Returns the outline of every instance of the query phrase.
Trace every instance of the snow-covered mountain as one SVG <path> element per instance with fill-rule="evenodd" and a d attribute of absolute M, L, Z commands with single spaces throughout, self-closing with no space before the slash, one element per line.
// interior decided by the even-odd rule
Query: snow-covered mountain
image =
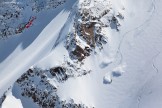
<path fill-rule="evenodd" d="M 162 46 L 162 26 L 161 22 L 162 10 L 162 1 L 158 0 L 72 0 L 1 0 L 0 3 L 0 84 L 0 108 L 162 108 L 162 70 L 161 66 L 162 54 L 161 56 Z"/>

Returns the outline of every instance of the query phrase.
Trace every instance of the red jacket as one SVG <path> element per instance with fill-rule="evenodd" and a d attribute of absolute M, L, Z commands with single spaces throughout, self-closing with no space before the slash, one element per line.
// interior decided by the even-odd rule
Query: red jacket
<path fill-rule="evenodd" d="M 29 28 L 32 24 L 33 22 L 36 18 L 37 17 L 32 17 L 26 25 L 25 28 Z"/>

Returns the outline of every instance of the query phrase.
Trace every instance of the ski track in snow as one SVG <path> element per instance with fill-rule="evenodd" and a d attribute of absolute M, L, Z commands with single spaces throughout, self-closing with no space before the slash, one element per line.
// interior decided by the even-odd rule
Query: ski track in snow
<path fill-rule="evenodd" d="M 153 57 L 152 64 L 152 65 L 154 69 L 157 74 L 159 73 L 159 70 L 155 64 L 156 60 L 161 53 L 160 51 L 157 51 L 157 54 Z"/>
<path fill-rule="evenodd" d="M 151 81 L 152 83 L 153 79 L 154 81 L 159 72 L 159 70 L 156 65 L 156 63 L 155 65 L 156 61 L 161 53 L 162 52 L 160 52 L 155 48 L 157 51 L 157 52 L 152 58 L 152 66 L 155 72 L 155 76 L 154 74 L 151 79 L 145 83 L 141 90 L 140 89 L 141 93 L 138 97 L 138 108 L 140 108 L 140 104 L 142 97 L 142 93 L 143 95 L 145 91 L 143 90 L 146 90 L 150 83 Z"/>
<path fill-rule="evenodd" d="M 147 88 L 151 82 L 156 79 L 156 76 L 158 76 L 159 70 L 155 63 L 156 63 L 156 61 L 161 53 L 160 51 L 155 48 L 156 49 L 156 53 L 155 54 L 152 58 L 152 67 L 154 70 L 155 74 L 151 76 L 150 80 L 147 81 L 142 87 L 139 91 L 140 92 L 138 97 L 137 100 L 137 107 L 140 108 L 141 100 L 143 95 L 145 95 L 145 90 L 147 90 Z M 120 59 L 119 64 L 122 64 L 123 60 L 123 55 L 121 49 L 122 49 L 122 45 L 124 41 L 128 35 L 130 33 L 139 29 L 140 28 L 144 27 L 148 23 L 152 20 L 152 16 L 153 17 L 156 10 L 155 0 L 152 0 L 153 8 L 153 10 L 149 18 L 143 23 L 139 26 L 127 32 L 123 35 L 123 37 L 120 42 L 119 45 L 117 53 L 118 54 L 120 55 Z"/>
<path fill-rule="evenodd" d="M 154 80 L 157 75 L 158 75 L 159 71 L 155 64 L 156 59 L 157 59 L 160 54 L 160 52 L 158 52 L 152 59 L 152 65 L 156 74 L 153 76 L 152 77 L 150 80 L 145 83 L 147 84 L 144 84 L 144 85 L 140 91 L 141 92 L 137 99 L 138 103 L 138 108 L 140 108 L 140 104 L 142 97 L 142 93 L 143 95 L 145 91 L 143 90 L 147 89 L 147 87 L 150 83 L 151 82 Z"/>
<path fill-rule="evenodd" d="M 153 8 L 152 6 L 153 9 L 151 14 L 149 18 L 145 20 L 142 24 L 137 27 L 130 30 L 124 33 L 124 35 L 123 35 L 121 40 L 120 41 L 116 56 L 120 55 L 119 65 L 123 63 L 123 55 L 121 49 L 122 49 L 122 45 L 127 36 L 129 36 L 129 33 L 133 32 L 139 29 L 144 27 L 146 25 L 151 21 L 153 16 L 154 16 L 154 14 L 156 11 L 156 7 L 155 0 L 152 0 L 152 4 Z M 155 79 L 159 72 L 159 70 L 156 65 L 155 63 L 161 53 L 160 51 L 159 51 L 155 48 L 157 52 L 156 53 L 152 58 L 152 66 L 155 72 L 155 75 L 152 76 L 150 80 L 147 81 L 139 91 L 140 92 L 138 97 L 137 100 L 137 107 L 140 108 L 140 102 L 141 104 L 142 95 L 146 92 L 144 91 L 148 89 L 147 88 L 152 81 L 155 80 Z"/>
<path fill-rule="evenodd" d="M 119 45 L 116 56 L 120 55 L 119 65 L 122 64 L 123 60 L 123 55 L 121 51 L 121 47 L 123 43 L 125 38 L 130 35 L 128 35 L 128 34 L 139 29 L 140 28 L 141 28 L 147 24 L 147 22 L 148 24 L 150 20 L 151 22 L 151 18 L 152 18 L 154 14 L 156 9 L 155 2 L 156 1 L 152 0 L 152 4 L 153 8 L 152 12 L 149 18 L 145 20 L 142 24 L 137 27 L 130 30 L 124 33 L 124 35 L 123 35 L 121 40 L 120 41 Z"/>

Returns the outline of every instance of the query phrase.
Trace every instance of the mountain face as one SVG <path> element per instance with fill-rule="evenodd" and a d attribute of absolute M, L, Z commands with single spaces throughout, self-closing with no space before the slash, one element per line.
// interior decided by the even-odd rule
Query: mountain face
<path fill-rule="evenodd" d="M 162 90 L 161 84 L 162 82 L 162 74 L 161 61 L 162 57 L 161 53 L 162 49 L 161 22 L 162 1 L 158 0 L 73 0 L 1 0 L 0 3 L 0 84 L 0 108 L 162 108 L 161 100 Z"/>

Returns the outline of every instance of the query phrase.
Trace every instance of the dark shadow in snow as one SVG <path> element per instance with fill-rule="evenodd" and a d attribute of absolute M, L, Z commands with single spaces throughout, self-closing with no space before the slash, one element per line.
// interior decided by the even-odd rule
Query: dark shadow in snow
<path fill-rule="evenodd" d="M 105 75 L 103 79 L 103 84 L 111 84 L 112 83 L 112 79 L 111 78 L 107 78 Z"/>
<path fill-rule="evenodd" d="M 117 29 L 117 27 L 115 23 L 113 22 L 111 22 L 110 25 L 111 29 Z"/>
<path fill-rule="evenodd" d="M 31 100 L 31 99 L 23 97 L 24 96 L 21 96 L 20 88 L 18 87 L 14 84 L 13 88 L 12 89 L 12 95 L 16 98 L 21 100 L 21 105 L 22 103 L 23 108 L 38 108 L 40 107 Z"/>
<path fill-rule="evenodd" d="M 121 72 L 119 71 L 113 71 L 112 74 L 113 77 L 120 77 L 121 76 Z"/>
<path fill-rule="evenodd" d="M 55 43 L 54 44 L 53 48 L 51 49 L 54 49 L 58 44 L 64 40 L 69 32 L 69 30 L 73 22 L 73 18 L 75 17 L 72 17 L 76 14 L 72 13 L 71 13 L 68 18 L 67 21 L 62 28 L 59 33 L 59 35 Z"/>
<path fill-rule="evenodd" d="M 71 5 L 70 1 L 69 3 L 66 4 L 71 6 L 68 7 L 67 5 L 67 9 L 62 12 L 67 12 L 71 11 L 71 12 L 68 18 L 66 23 L 64 25 L 60 31 L 58 38 L 57 37 L 56 41 L 53 46 L 52 50 L 61 42 L 64 40 L 68 33 L 72 23 L 73 23 L 73 19 L 75 15 L 75 10 L 71 10 L 73 5 L 75 4 Z M 74 2 L 77 3 L 78 3 L 78 1 Z M 70 0 L 73 1 L 75 0 Z"/>
<path fill-rule="evenodd" d="M 101 69 L 105 68 L 111 64 L 113 62 L 102 62 L 99 66 L 101 67 L 99 68 L 103 68 Z"/>
<path fill-rule="evenodd" d="M 108 81 L 104 79 L 103 80 L 103 84 L 111 84 L 112 82 L 113 81 Z"/>
<path fill-rule="evenodd" d="M 77 0 L 67 0 L 67 2 L 66 3 L 47 13 L 48 12 L 44 11 L 41 14 L 37 14 L 37 18 L 34 22 L 34 25 L 28 29 L 23 32 L 23 33 L 18 36 L 13 36 L 5 40 L 0 40 L 0 63 L 1 63 L 12 54 L 12 52 L 19 46 L 17 45 L 21 45 L 23 50 L 27 48 L 30 44 L 34 42 L 34 41 L 45 27 L 50 23 L 52 19 L 56 16 L 62 11 L 70 11 L 72 7 L 76 1 Z M 30 54 L 29 55 L 30 57 Z"/>

